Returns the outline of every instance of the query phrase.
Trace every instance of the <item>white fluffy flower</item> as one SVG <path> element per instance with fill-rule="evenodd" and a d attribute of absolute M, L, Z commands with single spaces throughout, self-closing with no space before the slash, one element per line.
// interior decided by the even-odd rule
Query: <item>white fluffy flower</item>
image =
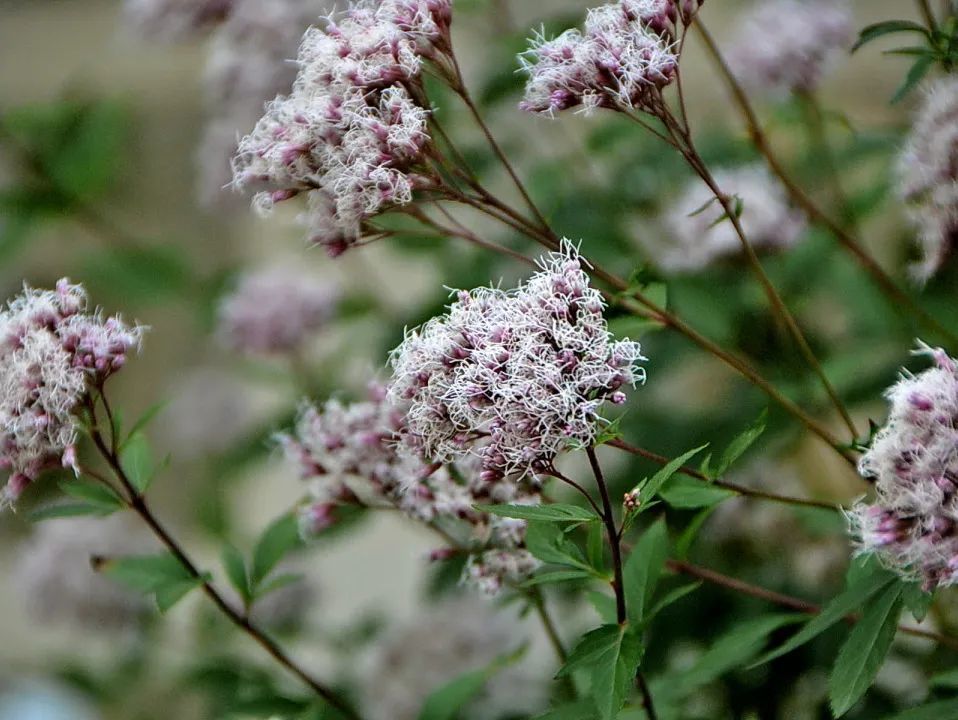
<path fill-rule="evenodd" d="M 410 403 L 404 430 L 407 442 L 437 462 L 453 461 L 473 452 L 482 458 L 483 478 L 493 483 L 505 475 L 524 475 L 548 469 L 554 457 L 563 450 L 592 442 L 602 421 L 598 411 L 604 402 L 623 403 L 626 398 L 623 389 L 645 380 L 639 343 L 613 340 L 603 316 L 604 303 L 600 293 L 591 287 L 576 248 L 566 240 L 560 250 L 540 259 L 541 270 L 514 291 L 486 288 L 459 292 L 447 313 L 408 333 L 403 343 L 392 353 L 391 360 L 395 379 L 389 393 L 396 403 Z"/>
<path fill-rule="evenodd" d="M 763 0 L 744 12 L 740 19 L 738 35 L 730 47 L 728 62 L 735 75 L 750 89 L 771 94 L 814 89 L 837 56 L 848 49 L 853 35 L 853 19 L 848 3 L 842 0 Z"/>
<path fill-rule="evenodd" d="M 518 57 L 523 69 L 529 75 L 521 108 L 533 112 L 550 114 L 581 105 L 586 111 L 598 108 L 646 108 L 651 93 L 673 81 L 678 60 L 673 51 L 672 25 L 677 18 L 674 3 L 654 0 L 624 1 L 588 10 L 583 32 L 572 28 L 551 40 L 539 33 L 531 39 L 529 49 Z"/>
<path fill-rule="evenodd" d="M 517 649 L 523 642 L 522 628 L 514 618 L 477 599 L 457 598 L 423 610 L 422 614 L 394 631 L 376 646 L 371 668 L 363 674 L 363 715 L 371 720 L 415 720 L 430 693 L 464 673 L 485 668 L 499 657 Z M 463 709 L 462 717 L 468 720 L 497 720 L 503 717 L 532 715 L 545 708 L 547 688 L 538 679 L 543 674 L 534 672 L 528 660 L 509 666 L 494 675 L 479 694 Z"/>
<path fill-rule="evenodd" d="M 669 272 L 687 272 L 701 270 L 720 258 L 741 253 L 742 245 L 733 225 L 707 185 L 696 179 L 691 181 L 672 206 L 665 210 L 663 221 L 669 236 L 662 241 L 645 240 L 646 248 L 658 266 Z M 779 250 L 790 247 L 801 237 L 806 225 L 804 216 L 789 205 L 785 190 L 763 165 L 750 165 L 720 170 L 714 173 L 716 184 L 725 194 L 737 196 L 741 201 L 740 223 L 750 244 L 756 249 Z"/>
<path fill-rule="evenodd" d="M 308 197 L 308 210 L 304 217 L 312 243 L 322 245 L 334 256 L 360 241 L 366 220 L 393 207 L 409 203 L 418 184 L 423 149 L 429 141 L 427 124 L 429 113 L 418 100 L 423 94 L 419 79 L 423 57 L 433 57 L 448 45 L 449 3 L 432 0 L 416 2 L 395 0 L 376 5 L 367 3 L 354 5 L 341 19 L 331 18 L 325 29 L 311 28 L 302 39 L 297 62 L 298 71 L 290 94 L 273 100 L 252 132 L 241 141 L 233 163 L 234 188 L 258 192 L 252 203 L 261 212 L 302 193 Z"/>
<path fill-rule="evenodd" d="M 875 483 L 876 497 L 874 504 L 859 503 L 849 514 L 852 529 L 859 541 L 862 552 L 875 552 L 884 563 L 907 578 L 921 579 L 927 590 L 958 583 L 958 431 L 958 364 L 942 350 L 924 347 L 918 352 L 930 354 L 934 358 L 935 366 L 914 376 L 908 374 L 886 392 L 891 405 L 888 419 L 859 463 L 860 474 Z"/>
<path fill-rule="evenodd" d="M 219 307 L 219 333 L 224 342 L 232 348 L 251 354 L 291 353 L 302 347 L 311 335 L 329 323 L 334 315 L 340 291 L 303 270 L 285 266 L 277 266 L 245 274 L 241 279 L 233 292 L 222 300 Z"/>
<path fill-rule="evenodd" d="M 918 231 L 921 259 L 913 268 L 914 276 L 923 281 L 929 279 L 942 265 L 952 250 L 958 228 L 958 169 L 953 161 L 958 154 L 958 124 L 954 121 L 958 113 L 958 79 L 945 78 L 935 82 L 927 89 L 923 105 L 916 114 L 915 121 L 898 161 L 898 192 L 907 205 L 911 222 Z"/>
<path fill-rule="evenodd" d="M 28 483 L 46 469 L 62 464 L 75 465 L 73 446 L 78 429 L 74 414 L 90 386 L 100 383 L 125 364 L 128 353 L 139 346 L 144 328 L 127 326 L 117 317 L 103 318 L 99 313 L 86 313 L 87 296 L 83 288 L 62 278 L 54 290 L 36 290 L 28 287 L 0 313 L 0 470 L 9 470 L 10 477 L 0 497 L 0 506 L 13 503 Z"/>
<path fill-rule="evenodd" d="M 90 560 L 95 556 L 109 558 L 136 553 L 155 551 L 155 546 L 141 528 L 127 516 L 118 514 L 105 518 L 78 517 L 49 520 L 35 526 L 33 534 L 22 543 L 18 550 L 12 585 L 17 591 L 26 607 L 40 620 L 71 621 L 92 629 L 116 629 L 131 626 L 148 609 L 143 595 L 117 584 L 114 580 L 94 570 Z"/>

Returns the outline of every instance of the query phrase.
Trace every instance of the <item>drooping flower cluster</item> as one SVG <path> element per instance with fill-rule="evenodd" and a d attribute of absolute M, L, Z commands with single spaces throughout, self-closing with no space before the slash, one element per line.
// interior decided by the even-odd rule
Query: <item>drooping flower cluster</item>
<path fill-rule="evenodd" d="M 532 38 L 529 49 L 518 57 L 523 69 L 529 77 L 520 107 L 527 111 L 550 114 L 579 105 L 587 112 L 597 108 L 628 109 L 647 109 L 653 92 L 673 81 L 678 61 L 675 51 L 675 26 L 680 16 L 687 23 L 700 3 L 695 1 L 678 3 L 674 0 L 622 0 L 588 10 L 583 30 L 570 29 L 553 39 L 547 39 L 540 33 Z"/>
<path fill-rule="evenodd" d="M 248 354 L 269 354 L 292 353 L 301 347 L 311 334 L 325 326 L 334 316 L 339 294 L 338 290 L 307 272 L 292 267 L 278 266 L 243 275 L 232 293 L 224 298 L 219 307 L 218 330 L 221 337 L 228 346 Z"/>
<path fill-rule="evenodd" d="M 46 469 L 60 465 L 73 467 L 76 462 L 74 446 L 78 426 L 74 414 L 90 387 L 101 383 L 123 366 L 129 353 L 139 347 L 144 328 L 127 326 L 120 318 L 86 312 L 87 296 L 83 288 L 62 278 L 53 290 L 38 290 L 27 287 L 0 314 L 0 469 L 11 473 L 0 499 L 0 506 L 13 503 L 29 483 Z"/>
<path fill-rule="evenodd" d="M 297 67 L 290 62 L 304 33 L 327 5 L 323 0 L 233 0 L 232 10 L 212 37 L 203 80 L 208 118 L 197 152 L 198 192 L 204 205 L 221 204 L 235 195 L 227 191 L 232 179 L 231 160 L 239 137 L 253 128 L 262 114 L 264 105 L 278 94 L 288 92 L 295 77 Z"/>
<path fill-rule="evenodd" d="M 720 258 L 740 253 L 743 247 L 733 225 L 707 185 L 696 179 L 691 181 L 672 206 L 666 209 L 662 220 L 669 234 L 665 243 L 643 238 L 647 250 L 659 267 L 669 272 L 691 272 L 701 270 Z M 800 239 L 806 226 L 804 215 L 790 206 L 784 189 L 762 164 L 719 170 L 714 173 L 716 183 L 727 195 L 736 196 L 740 205 L 739 221 L 751 245 L 756 249 L 779 250 L 790 247 Z"/>
<path fill-rule="evenodd" d="M 817 87 L 834 60 L 849 48 L 854 28 L 851 10 L 845 0 L 761 0 L 743 13 L 736 39 L 730 46 L 727 60 L 736 77 L 751 90 L 768 94 L 782 94 L 794 91 L 808 91 Z"/>
<path fill-rule="evenodd" d="M 875 552 L 886 565 L 907 578 L 920 579 L 927 590 L 958 583 L 958 428 L 958 364 L 942 350 L 923 347 L 918 351 L 933 356 L 935 366 L 914 376 L 906 375 L 886 393 L 892 407 L 888 419 L 859 463 L 859 473 L 875 483 L 876 496 L 874 504 L 859 503 L 848 515 L 862 552 Z"/>
<path fill-rule="evenodd" d="M 917 113 L 915 122 L 898 160 L 898 193 L 907 205 L 910 219 L 919 233 L 918 240 L 922 258 L 912 268 L 914 275 L 921 281 L 929 279 L 943 264 L 953 249 L 958 231 L 958 167 L 955 162 L 958 151 L 958 81 L 949 77 L 934 82 L 926 91 L 924 103 Z"/>
<path fill-rule="evenodd" d="M 600 293 L 591 287 L 576 248 L 565 240 L 561 249 L 540 259 L 540 270 L 518 289 L 507 291 L 492 287 L 460 292 L 446 314 L 411 332 L 391 356 L 395 380 L 389 391 L 396 402 L 410 404 L 403 440 L 437 462 L 455 461 L 472 452 L 481 459 L 481 478 L 492 483 L 507 475 L 523 475 L 549 470 L 555 456 L 564 450 L 593 442 L 602 421 L 598 410 L 607 400 L 620 405 L 626 400 L 624 389 L 644 380 L 639 343 L 613 340 L 603 316 L 604 303 Z"/>
<path fill-rule="evenodd" d="M 432 607 L 395 630 L 376 646 L 368 671 L 363 673 L 364 682 L 361 694 L 363 715 L 371 720 L 414 720 L 419 717 L 424 702 L 431 693 L 462 674 L 487 667 L 498 657 L 521 646 L 525 636 L 521 623 L 504 608 L 498 612 L 488 602 L 467 598 L 452 598 Z M 546 703 L 547 687 L 538 679 L 546 675 L 536 671 L 534 658 L 528 657 L 497 672 L 463 709 L 462 716 L 468 720 L 497 720 L 504 717 L 532 716 L 542 711 Z"/>
<path fill-rule="evenodd" d="M 416 172 L 429 137 L 427 125 L 429 111 L 423 107 L 424 92 L 419 80 L 423 58 L 436 57 L 449 47 L 450 0 L 385 0 L 378 4 L 361 3 L 353 6 L 340 21 L 331 19 L 325 29 L 311 28 L 303 38 L 298 57 L 298 72 L 291 94 L 273 99 L 253 131 L 241 141 L 233 165 L 235 188 L 257 191 L 253 206 L 268 212 L 275 204 L 303 193 L 307 195 L 306 221 L 310 242 L 321 245 L 334 257 L 359 241 L 367 219 L 392 207 L 410 202 L 414 190 L 425 180 Z"/>
<path fill-rule="evenodd" d="M 95 571 L 91 564 L 92 557 L 111 558 L 121 555 L 155 553 L 156 548 L 149 535 L 129 516 L 117 514 L 107 518 L 76 517 L 59 519 L 38 524 L 31 535 L 19 547 L 12 582 L 27 609 L 43 621 L 69 621 L 94 630 L 128 628 L 149 610 L 144 596 Z"/>
<path fill-rule="evenodd" d="M 124 21 L 127 27 L 140 36 L 146 38 L 161 38 L 171 42 L 203 35 L 222 22 L 229 16 L 237 0 L 126 0 L 124 7 Z"/>
<path fill-rule="evenodd" d="M 462 545 L 473 552 L 465 580 L 492 594 L 506 583 L 522 581 L 540 565 L 523 547 L 526 522 L 489 515 L 474 508 L 476 504 L 505 503 L 538 504 L 539 498 L 535 482 L 519 483 L 508 481 L 493 483 L 481 481 L 477 463 L 465 461 L 452 465 L 431 464 L 411 453 L 399 452 L 398 442 L 405 422 L 406 407 L 388 404 L 386 387 L 373 385 L 367 401 L 347 404 L 332 399 L 320 407 L 305 406 L 298 419 L 293 434 L 279 436 L 288 457 L 299 467 L 302 478 L 310 483 L 310 498 L 299 510 L 301 532 L 308 537 L 335 523 L 340 506 L 396 507 L 418 522 L 441 525 L 454 532 L 467 530 Z"/>

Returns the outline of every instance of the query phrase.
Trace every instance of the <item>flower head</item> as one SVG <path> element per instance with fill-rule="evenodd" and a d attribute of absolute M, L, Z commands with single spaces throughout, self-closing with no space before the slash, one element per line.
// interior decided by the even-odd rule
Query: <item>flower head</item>
<path fill-rule="evenodd" d="M 639 343 L 613 340 L 603 316 L 604 303 L 599 292 L 591 287 L 576 248 L 566 240 L 561 249 L 540 260 L 540 270 L 516 290 L 506 291 L 492 287 L 458 292 L 446 314 L 409 333 L 390 358 L 395 378 L 389 393 L 396 403 L 409 403 L 404 438 L 406 443 L 436 462 L 450 462 L 472 454 L 480 457 L 483 477 L 492 483 L 507 475 L 523 476 L 548 469 L 556 455 L 566 449 L 592 442 L 602 421 L 598 411 L 607 400 L 619 404 L 626 400 L 624 389 L 644 380 Z"/>
<path fill-rule="evenodd" d="M 728 61 L 733 72 L 745 85 L 754 90 L 771 94 L 812 90 L 818 85 L 834 59 L 849 47 L 853 33 L 852 15 L 848 4 L 842 0 L 763 0 L 743 13 L 738 35 L 729 52 Z"/>
<path fill-rule="evenodd" d="M 958 441 L 955 420 L 958 416 L 958 364 L 942 350 L 923 346 L 918 352 L 931 355 L 936 365 L 914 376 L 906 375 L 886 393 L 891 405 L 888 419 L 859 463 L 859 473 L 875 483 L 876 497 L 874 504 L 859 503 L 848 515 L 862 552 L 875 552 L 887 566 L 909 579 L 920 579 L 927 590 L 958 583 L 958 455 L 955 451 Z"/>
<path fill-rule="evenodd" d="M 54 290 L 38 290 L 28 287 L 0 313 L 0 468 L 11 472 L 0 505 L 13 503 L 27 485 L 45 469 L 63 464 L 72 466 L 75 462 L 74 444 L 78 425 L 74 415 L 90 387 L 99 385 L 124 365 L 129 353 L 139 347 L 144 328 L 127 326 L 119 317 L 107 317 L 86 311 L 87 297 L 85 289 L 62 278 Z"/>
<path fill-rule="evenodd" d="M 678 199 L 665 211 L 663 222 L 669 232 L 666 243 L 647 243 L 647 249 L 660 268 L 672 272 L 687 272 L 701 270 L 720 258 L 740 253 L 742 246 L 739 237 L 720 204 L 706 185 L 697 179 L 690 182 Z M 796 243 L 806 227 L 804 215 L 790 206 L 784 189 L 761 164 L 715 171 L 715 182 L 725 193 L 736 196 L 741 202 L 739 221 L 752 247 L 769 250 L 784 249 Z"/>
<path fill-rule="evenodd" d="M 673 51 L 674 25 L 677 19 L 677 9 L 673 0 L 622 0 L 589 10 L 583 30 L 571 29 L 552 39 L 547 39 L 540 33 L 532 38 L 529 49 L 518 57 L 523 69 L 529 75 L 521 108 L 528 111 L 548 114 L 578 106 L 588 111 L 599 107 L 616 109 L 647 108 L 653 92 L 673 81 L 678 59 Z"/>
<path fill-rule="evenodd" d="M 908 207 L 909 217 L 918 232 L 921 258 L 912 268 L 914 275 L 921 281 L 929 279 L 942 265 L 952 250 L 958 230 L 958 169 L 953 160 L 958 154 L 958 125 L 954 122 L 958 111 L 958 79 L 945 78 L 935 82 L 927 89 L 924 102 L 917 115 L 898 161 L 898 192 Z"/>
<path fill-rule="evenodd" d="M 273 100 L 252 132 L 241 141 L 233 163 L 233 186 L 239 189 L 257 191 L 253 207 L 268 212 L 275 204 L 304 193 L 308 200 L 304 223 L 309 229 L 311 243 L 324 246 L 334 257 L 358 242 L 364 231 L 364 222 L 383 211 L 411 202 L 414 191 L 426 180 L 419 173 L 424 149 L 429 141 L 427 126 L 429 112 L 418 99 L 424 96 L 420 80 L 422 62 L 448 47 L 449 3 L 438 0 L 389 0 L 380 4 L 361 3 L 353 5 L 342 18 L 331 18 L 326 28 L 311 28 L 302 39 L 297 62 L 299 69 L 290 94 Z"/>
<path fill-rule="evenodd" d="M 464 673 L 486 667 L 504 652 L 517 648 L 522 642 L 523 628 L 519 621 L 505 611 L 495 612 L 489 603 L 472 598 L 452 598 L 444 601 L 395 629 L 376 647 L 362 692 L 364 715 L 372 720 L 416 720 L 429 693 Z M 534 715 L 545 706 L 546 688 L 534 679 L 542 674 L 534 672 L 527 658 L 498 672 L 463 710 L 463 717 L 469 720 L 496 720 L 503 717 Z"/>
<path fill-rule="evenodd" d="M 310 336 L 330 322 L 335 312 L 339 291 L 307 272 L 292 267 L 278 266 L 246 274 L 241 278 L 234 291 L 221 302 L 219 309 L 219 334 L 228 346 L 249 354 L 267 354 L 290 353 L 300 348 Z"/>

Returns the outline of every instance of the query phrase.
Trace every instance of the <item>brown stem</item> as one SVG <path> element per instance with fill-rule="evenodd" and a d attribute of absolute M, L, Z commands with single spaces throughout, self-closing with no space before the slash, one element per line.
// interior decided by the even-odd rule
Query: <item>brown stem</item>
<path fill-rule="evenodd" d="M 724 488 L 740 495 L 784 504 L 816 508 L 836 512 L 842 512 L 841 507 L 828 502 L 780 495 L 755 489 L 749 487 L 719 479 L 712 479 L 696 469 L 686 466 L 681 466 L 678 471 L 682 474 L 702 480 L 714 486 Z M 605 444 L 635 455 L 642 457 L 664 465 L 672 460 L 668 457 L 631 444 L 619 439 L 614 439 Z"/>
<path fill-rule="evenodd" d="M 674 559 L 667 559 L 666 566 L 674 572 L 698 579 L 752 597 L 799 612 L 809 614 L 819 614 L 823 608 L 819 605 L 734 578 L 704 567 Z M 908 626 L 899 626 L 898 631 L 909 635 L 929 639 L 947 647 L 958 650 L 958 639 L 945 635 Z M 860 619 L 860 615 L 852 614 L 845 617 L 846 622 L 854 623 Z"/>
<path fill-rule="evenodd" d="M 657 720 L 657 714 L 654 705 L 651 691 L 643 673 L 637 671 L 635 677 L 636 683 L 643 697 L 643 708 L 646 714 L 647 720 Z"/>
<path fill-rule="evenodd" d="M 745 122 L 750 139 L 769 167 L 783 185 L 794 203 L 805 212 L 811 221 L 823 227 L 833 235 L 845 251 L 849 253 L 870 276 L 898 312 L 909 313 L 930 331 L 935 333 L 958 348 L 958 336 L 943 326 L 910 297 L 861 246 L 859 241 L 820 209 L 817 205 L 790 176 L 772 150 L 767 137 L 745 91 L 730 69 L 713 38 L 702 22 L 698 21 L 695 25 L 704 41 L 707 50 L 722 75 Z"/>
<path fill-rule="evenodd" d="M 95 422 L 95 409 L 91 400 L 89 407 L 93 421 L 91 432 L 91 437 L 96 447 L 127 494 L 126 503 L 144 522 L 180 563 L 189 575 L 196 580 L 204 593 L 224 616 L 256 642 L 283 667 L 296 676 L 329 704 L 337 709 L 351 720 L 361 720 L 361 716 L 333 690 L 311 675 L 290 658 L 280 646 L 252 622 L 249 617 L 232 607 L 197 567 L 185 551 L 166 529 L 150 509 L 145 499 L 129 479 L 112 447 L 114 443 L 112 425 L 110 444 L 105 440 Z M 104 407 L 108 407 L 104 397 Z"/>

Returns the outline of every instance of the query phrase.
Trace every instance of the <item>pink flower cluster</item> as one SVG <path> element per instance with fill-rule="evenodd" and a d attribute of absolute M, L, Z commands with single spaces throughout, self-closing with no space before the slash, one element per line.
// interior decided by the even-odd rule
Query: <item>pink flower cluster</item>
<path fill-rule="evenodd" d="M 958 583 L 958 455 L 955 451 L 958 444 L 958 363 L 941 349 L 931 349 L 925 346 L 918 352 L 930 354 L 934 358 L 935 366 L 915 376 L 907 375 L 886 392 L 892 407 L 887 422 L 876 435 L 870 448 L 859 461 L 859 472 L 867 479 L 874 481 L 877 496 L 873 504 L 859 503 L 849 514 L 852 530 L 859 540 L 861 552 L 875 552 L 887 566 L 909 579 L 920 579 L 926 590 Z"/>
<path fill-rule="evenodd" d="M 10 471 L 10 476 L 0 499 L 0 506 L 13 503 L 29 483 L 44 470 L 57 465 L 76 466 L 74 445 L 78 429 L 74 414 L 90 387 L 101 384 L 124 365 L 129 353 L 139 347 L 144 328 L 127 326 L 119 317 L 104 318 L 98 313 L 86 313 L 87 295 L 82 287 L 62 278 L 53 290 L 38 290 L 27 287 L 0 314 L 0 469 Z"/>
<path fill-rule="evenodd" d="M 225 297 L 219 307 L 219 334 L 226 345 L 247 354 L 268 354 L 291 353 L 302 347 L 311 334 L 322 328 L 333 318 L 339 297 L 339 290 L 317 279 L 313 274 L 291 267 L 277 266 L 243 275 L 232 293 Z"/>
<path fill-rule="evenodd" d="M 529 77 L 520 107 L 528 111 L 548 114 L 578 106 L 588 111 L 598 108 L 625 109 L 648 109 L 655 91 L 674 80 L 678 59 L 674 51 L 676 24 L 680 18 L 688 23 L 700 3 L 683 1 L 681 7 L 673 0 L 622 0 L 588 10 L 583 31 L 571 28 L 552 40 L 539 34 L 531 40 L 529 49 L 518 58 Z"/>
<path fill-rule="evenodd" d="M 330 19 L 325 29 L 311 28 L 303 38 L 298 57 L 298 73 L 290 94 L 273 99 L 253 131 L 241 141 L 233 165 L 235 188 L 258 191 L 253 206 L 266 213 L 276 204 L 303 193 L 307 198 L 306 224 L 311 243 L 322 245 L 330 255 L 336 256 L 360 241 L 366 220 L 395 206 L 410 203 L 413 193 L 425 180 L 416 172 L 429 138 L 427 123 L 429 116 L 420 79 L 423 58 L 437 58 L 449 45 L 450 0 L 386 0 L 377 4 L 354 4 L 341 20 Z"/>
<path fill-rule="evenodd" d="M 414 455 L 399 452 L 398 444 L 405 417 L 405 408 L 392 406 L 386 400 L 387 388 L 375 384 L 367 401 L 347 404 L 332 399 L 320 407 L 309 405 L 302 410 L 292 434 L 279 436 L 288 457 L 299 467 L 302 478 L 310 483 L 309 499 L 300 509 L 300 527 L 306 538 L 335 523 L 340 506 L 395 507 L 412 519 L 462 534 L 467 531 L 462 545 L 476 551 L 467 578 L 491 593 L 508 581 L 517 582 L 530 574 L 539 564 L 523 548 L 525 522 L 492 516 L 476 509 L 475 505 L 489 503 L 539 503 L 536 484 L 508 482 L 491 483 L 480 481 L 476 462 L 462 462 L 452 465 L 429 464 Z"/>
<path fill-rule="evenodd" d="M 409 403 L 404 440 L 413 449 L 438 462 L 456 461 L 472 453 L 480 458 L 483 481 L 498 482 L 505 476 L 523 476 L 547 471 L 560 451 L 592 443 L 602 422 L 599 411 L 604 402 L 625 403 L 625 389 L 645 380 L 639 343 L 626 340 L 616 341 L 608 330 L 601 293 L 591 287 L 576 248 L 565 240 L 561 249 L 539 260 L 541 269 L 524 284 L 510 291 L 490 287 L 460 292 L 446 314 L 409 333 L 390 358 L 395 378 L 389 392 L 397 403 Z"/>

